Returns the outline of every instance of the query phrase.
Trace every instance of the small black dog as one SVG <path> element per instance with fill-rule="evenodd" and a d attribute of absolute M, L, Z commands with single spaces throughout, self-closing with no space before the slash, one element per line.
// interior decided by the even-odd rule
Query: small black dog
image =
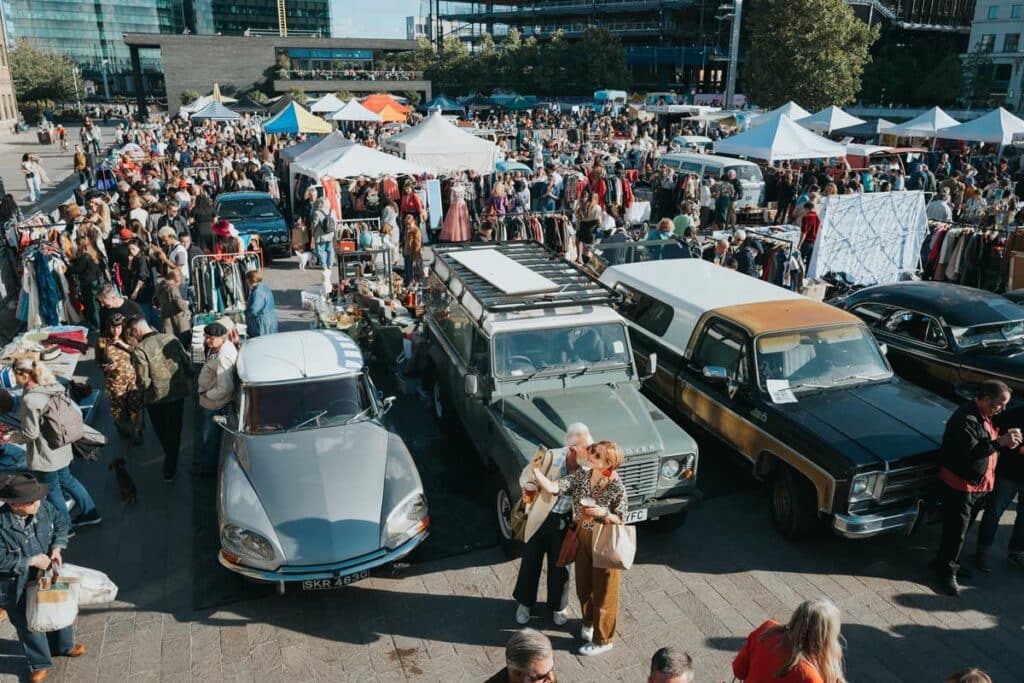
<path fill-rule="evenodd" d="M 135 483 L 126 468 L 126 462 L 124 458 L 118 458 L 111 463 L 108 469 L 114 472 L 117 482 L 121 501 L 125 504 L 136 504 L 137 492 Z"/>

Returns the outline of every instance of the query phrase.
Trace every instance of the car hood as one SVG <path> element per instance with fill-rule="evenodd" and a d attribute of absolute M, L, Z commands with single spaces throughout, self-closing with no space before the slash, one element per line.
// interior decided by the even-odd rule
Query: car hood
<path fill-rule="evenodd" d="M 376 422 L 365 421 L 350 425 L 297 431 L 283 435 L 255 437 L 247 442 L 247 457 L 240 459 L 276 533 L 288 565 L 312 565 L 336 563 L 373 552 L 380 548 L 380 526 L 389 432 Z"/>
<path fill-rule="evenodd" d="M 632 455 L 663 451 L 664 445 L 649 412 L 650 408 L 633 385 L 624 384 L 615 387 L 606 385 L 505 397 L 497 407 L 502 413 L 503 419 L 530 443 L 550 446 L 561 446 L 568 424 L 582 422 L 588 425 L 597 440 L 611 440 L 616 442 L 626 455 Z"/>
<path fill-rule="evenodd" d="M 286 227 L 285 221 L 280 217 L 257 218 L 248 218 L 233 222 L 237 230 L 242 233 L 249 231 L 267 231 L 277 229 L 283 231 Z"/>
<path fill-rule="evenodd" d="M 895 462 L 905 458 L 934 452 L 940 447 L 945 424 L 955 407 L 945 400 L 917 387 L 894 380 L 889 382 L 872 384 L 798 396 L 799 402 L 774 406 L 779 413 L 836 450 L 841 457 L 857 468 Z"/>

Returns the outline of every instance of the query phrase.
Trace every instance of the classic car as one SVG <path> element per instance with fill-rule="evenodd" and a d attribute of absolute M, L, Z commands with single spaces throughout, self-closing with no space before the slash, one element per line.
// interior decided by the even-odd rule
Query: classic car
<path fill-rule="evenodd" d="M 290 253 L 290 239 L 285 219 L 277 205 L 268 193 L 250 191 L 225 193 L 218 196 L 215 211 L 218 219 L 229 220 L 241 234 L 251 234 L 258 235 L 264 247 L 264 259 L 270 261 L 276 256 L 283 257 Z"/>
<path fill-rule="evenodd" d="M 788 537 L 802 537 L 827 522 L 842 537 L 861 538 L 892 531 L 910 532 L 923 517 L 923 503 L 937 474 L 936 457 L 945 424 L 954 406 L 938 396 L 896 378 L 867 327 L 853 315 L 779 287 L 698 259 L 616 265 L 603 272 L 601 280 L 624 296 L 620 310 L 629 323 L 633 350 L 642 369 L 649 354 L 657 353 L 657 369 L 647 387 L 661 402 L 730 445 L 758 478 L 771 483 L 770 510 L 777 529 Z"/>
<path fill-rule="evenodd" d="M 987 291 L 941 282 L 905 282 L 865 288 L 831 303 L 853 313 L 866 322 L 879 342 L 887 345 L 889 361 L 896 372 L 906 379 L 950 397 L 963 398 L 971 395 L 973 388 L 986 379 L 998 379 L 1008 383 L 1015 392 L 1024 392 L 1024 309 L 1003 296 Z"/>
<path fill-rule="evenodd" d="M 228 569 L 258 581 L 276 583 L 282 593 L 287 582 L 298 582 L 304 590 L 341 587 L 366 577 L 372 569 L 402 559 L 426 539 L 429 522 L 427 505 L 417 468 L 402 439 L 381 423 L 394 399 L 381 399 L 364 367 L 361 351 L 351 338 L 337 331 L 301 331 L 269 335 L 247 341 L 238 353 L 236 395 L 227 415 L 216 420 L 230 437 L 223 439 L 218 478 L 218 517 L 221 545 L 219 562 Z"/>

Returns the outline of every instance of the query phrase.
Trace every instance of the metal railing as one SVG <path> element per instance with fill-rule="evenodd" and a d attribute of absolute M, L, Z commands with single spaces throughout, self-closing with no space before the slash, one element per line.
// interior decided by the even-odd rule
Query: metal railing
<path fill-rule="evenodd" d="M 352 70 L 348 69 L 336 70 L 313 69 L 309 70 L 291 69 L 280 69 L 277 73 L 278 80 L 339 80 L 362 81 L 399 81 L 422 80 L 424 72 L 405 70 Z"/>

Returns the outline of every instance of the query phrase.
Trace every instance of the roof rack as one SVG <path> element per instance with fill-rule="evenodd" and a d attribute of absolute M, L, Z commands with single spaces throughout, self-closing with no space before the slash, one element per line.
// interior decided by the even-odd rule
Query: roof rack
<path fill-rule="evenodd" d="M 486 313 L 504 313 L 572 306 L 608 305 L 620 302 L 621 295 L 596 279 L 574 264 L 565 260 L 536 241 L 509 241 L 435 246 L 433 272 L 465 307 L 468 294 L 479 305 L 466 307 L 480 322 Z M 506 292 L 450 256 L 456 252 L 494 250 L 557 285 L 557 290 L 536 293 L 512 294 Z M 462 286 L 455 285 L 456 279 Z"/>

